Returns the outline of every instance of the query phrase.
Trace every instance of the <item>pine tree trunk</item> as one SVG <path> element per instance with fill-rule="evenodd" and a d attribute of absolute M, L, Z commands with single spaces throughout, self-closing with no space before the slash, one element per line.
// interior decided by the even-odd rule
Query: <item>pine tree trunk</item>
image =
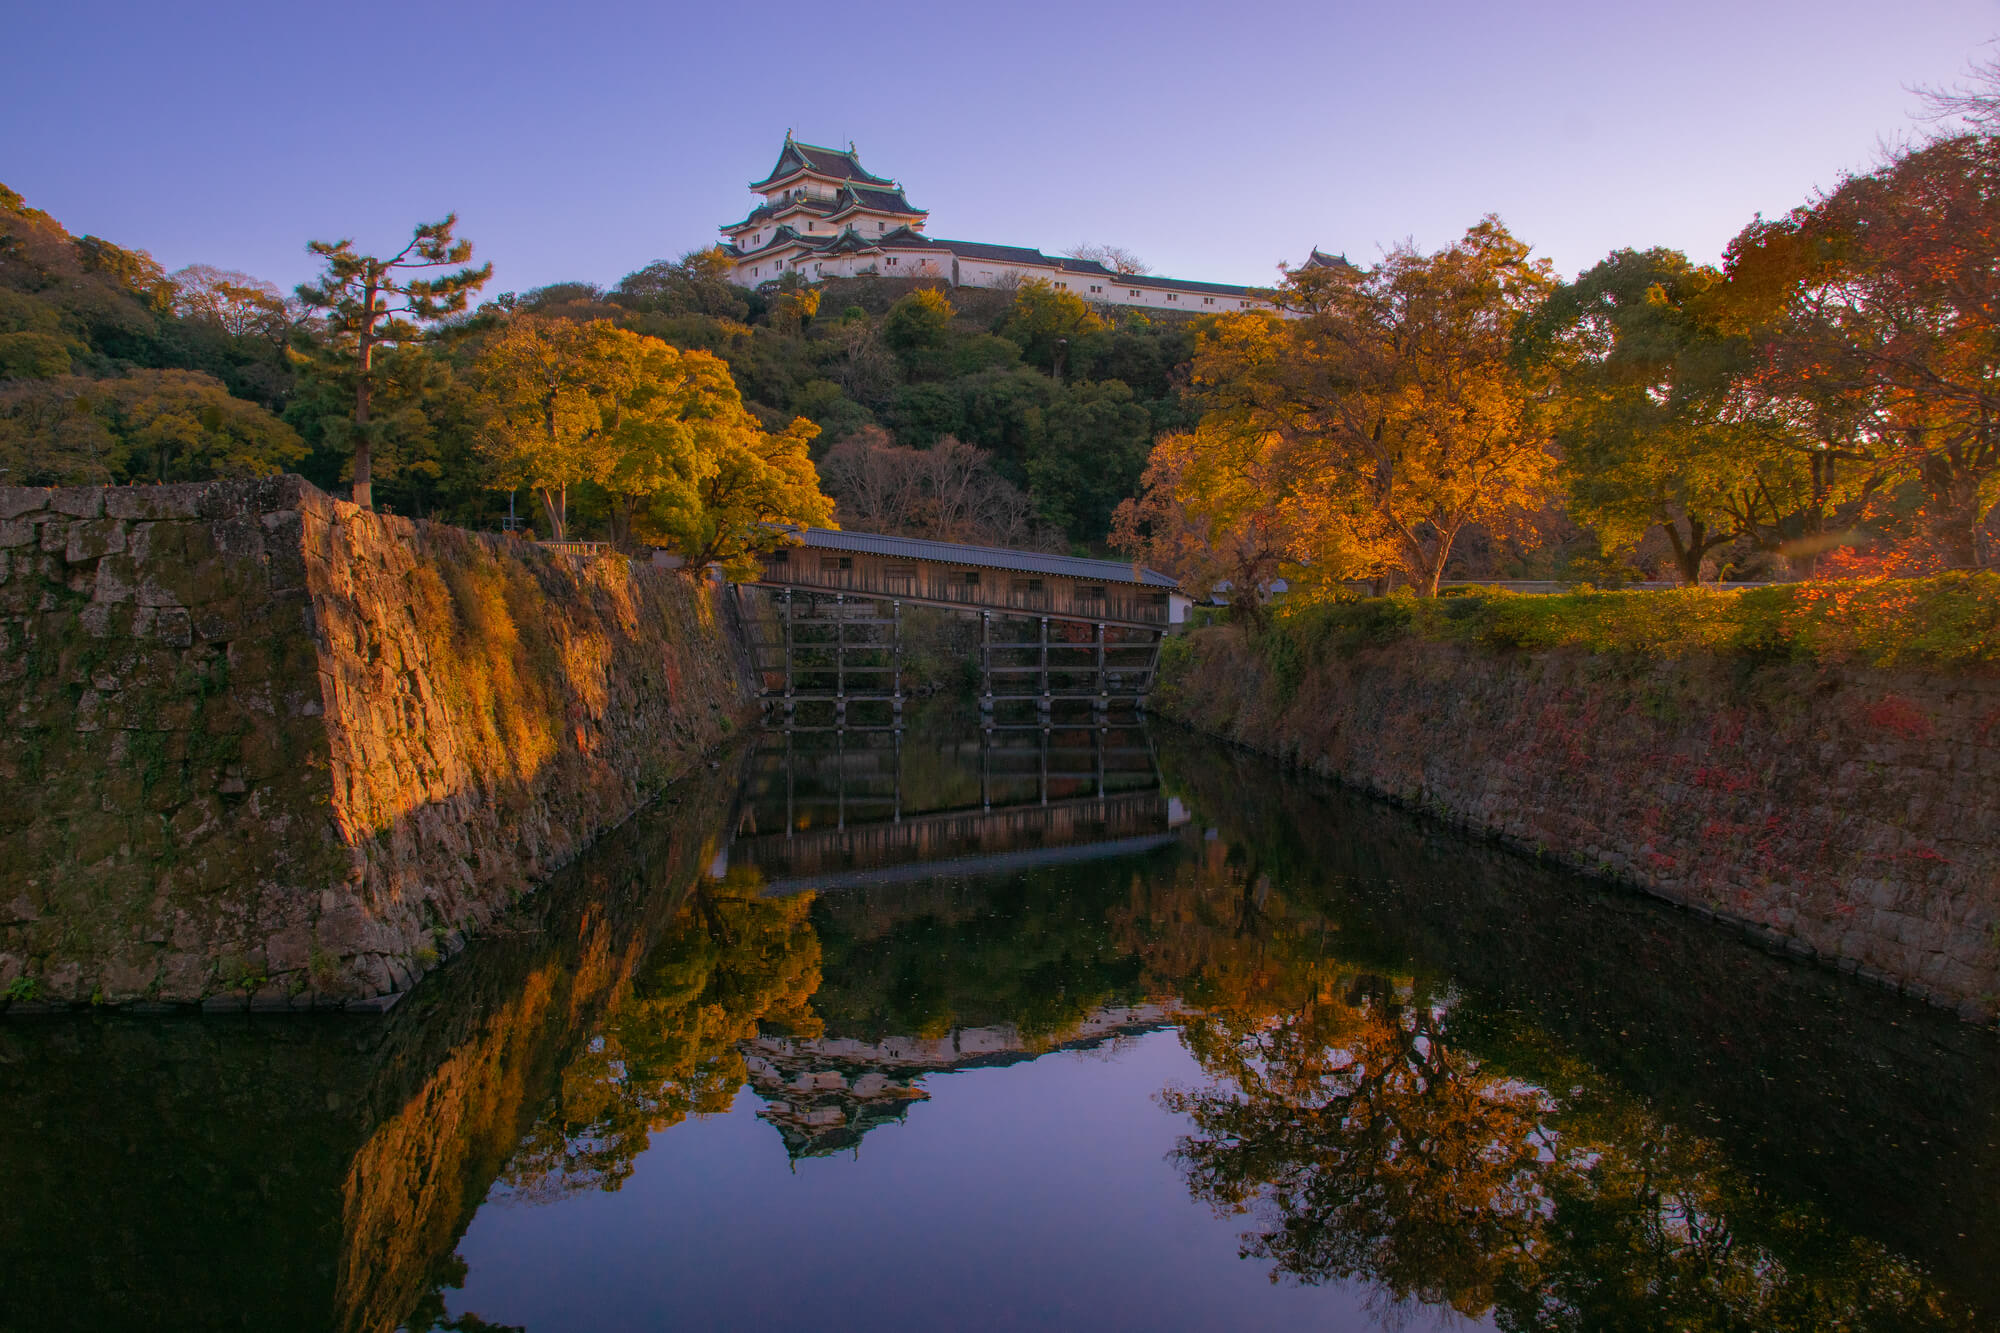
<path fill-rule="evenodd" d="M 373 333 L 372 328 L 363 328 L 359 340 L 359 376 L 356 389 L 355 427 L 351 495 L 352 502 L 364 510 L 372 509 L 372 462 L 369 434 Z M 371 290 L 367 298 L 372 307 L 373 294 Z"/>

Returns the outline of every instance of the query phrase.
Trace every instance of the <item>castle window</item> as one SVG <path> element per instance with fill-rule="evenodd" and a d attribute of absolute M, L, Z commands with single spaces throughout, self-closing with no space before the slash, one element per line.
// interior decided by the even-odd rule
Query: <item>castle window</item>
<path fill-rule="evenodd" d="M 1202 302 L 1206 305 L 1214 305 L 1214 297 L 1204 297 Z"/>
<path fill-rule="evenodd" d="M 1134 289 L 1129 291 L 1128 295 L 1133 298 L 1138 298 L 1141 294 L 1139 290 Z"/>
<path fill-rule="evenodd" d="M 898 262 L 898 258 L 894 256 L 889 256 L 886 260 L 887 265 L 895 266 Z"/>
<path fill-rule="evenodd" d="M 963 582 L 965 586 L 972 587 L 978 586 L 980 582 L 980 573 L 975 570 L 971 571 L 965 571 L 963 575 Z"/>
<path fill-rule="evenodd" d="M 823 556 L 820 563 L 821 571 L 828 572 L 846 571 L 853 569 L 853 562 L 852 557 L 845 557 Z"/>
<path fill-rule="evenodd" d="M 1101 285 L 1091 285 L 1089 290 L 1093 293 L 1100 293 L 1104 290 Z"/>
<path fill-rule="evenodd" d="M 1173 293 L 1168 293 L 1166 297 L 1167 301 L 1177 301 L 1177 294 Z"/>

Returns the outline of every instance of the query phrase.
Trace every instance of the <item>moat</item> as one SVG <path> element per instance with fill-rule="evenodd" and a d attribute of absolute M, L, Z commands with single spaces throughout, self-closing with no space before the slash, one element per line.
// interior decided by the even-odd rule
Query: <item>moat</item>
<path fill-rule="evenodd" d="M 980 730 L 976 711 L 932 703 L 904 730 L 764 730 L 613 833 L 385 1015 L 70 1015 L 0 1018 L 0 1331 L 133 1329 L 1178 1328 L 1981 1328 L 2000 1320 L 2000 1039 L 1937 1010 L 1759 949 L 1704 923 L 1157 724 Z"/>

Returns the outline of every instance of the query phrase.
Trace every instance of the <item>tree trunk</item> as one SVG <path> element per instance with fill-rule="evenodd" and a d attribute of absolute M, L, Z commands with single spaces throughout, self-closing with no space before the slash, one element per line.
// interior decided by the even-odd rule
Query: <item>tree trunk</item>
<path fill-rule="evenodd" d="M 351 477 L 351 501 L 364 510 L 372 509 L 372 463 L 369 419 L 372 384 L 372 355 L 374 338 L 373 305 L 375 291 L 372 285 L 365 290 L 364 324 L 358 335 L 359 374 L 356 387 L 355 427 Z"/>
<path fill-rule="evenodd" d="M 1683 544 L 1676 522 L 1670 521 L 1663 525 L 1670 542 L 1681 581 L 1686 586 L 1699 586 L 1702 561 L 1708 548 L 1704 541 L 1707 526 L 1703 523 L 1689 519 L 1689 540 Z"/>
<path fill-rule="evenodd" d="M 566 487 L 550 488 L 538 488 L 550 523 L 551 540 L 558 541 L 564 540 L 566 535 Z"/>
<path fill-rule="evenodd" d="M 372 509 L 372 460 L 368 433 L 370 400 L 370 386 L 368 375 L 371 349 L 364 344 L 361 356 L 362 370 L 356 393 L 355 426 L 352 465 L 351 500 L 362 509 Z"/>

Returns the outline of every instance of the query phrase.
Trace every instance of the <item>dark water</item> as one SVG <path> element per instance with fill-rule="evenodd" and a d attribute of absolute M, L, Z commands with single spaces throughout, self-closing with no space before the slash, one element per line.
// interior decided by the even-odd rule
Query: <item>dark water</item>
<path fill-rule="evenodd" d="M 65 1329 L 1248 1328 L 1768 1329 L 1993 1327 L 2000 1314 L 2000 1042 L 1919 1006 L 1762 953 L 1699 923 L 1159 727 L 982 733 L 947 708 L 893 733 L 766 734 L 617 833 L 387 1016 L 0 1019 L 0 1331 Z"/>

